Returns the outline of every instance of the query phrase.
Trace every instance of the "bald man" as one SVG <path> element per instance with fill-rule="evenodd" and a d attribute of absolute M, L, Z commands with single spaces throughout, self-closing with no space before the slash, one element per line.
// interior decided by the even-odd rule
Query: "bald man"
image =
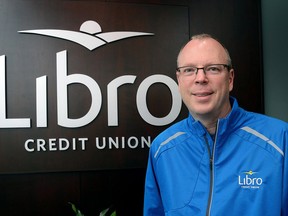
<path fill-rule="evenodd" d="M 260 114 L 249 112 L 239 107 L 236 99 L 230 96 L 234 81 L 234 72 L 231 59 L 228 50 L 217 40 L 207 34 L 192 36 L 190 41 L 180 50 L 177 60 L 176 76 L 182 100 L 189 110 L 189 114 L 187 118 L 171 126 L 156 137 L 152 144 L 150 149 L 145 183 L 144 216 L 258 216 L 288 216 L 288 123 Z"/>

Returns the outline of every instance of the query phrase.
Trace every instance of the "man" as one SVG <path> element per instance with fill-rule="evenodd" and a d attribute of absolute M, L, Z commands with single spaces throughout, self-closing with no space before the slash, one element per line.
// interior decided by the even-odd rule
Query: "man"
<path fill-rule="evenodd" d="M 288 124 L 279 120 L 262 115 L 246 111 L 239 107 L 235 98 L 228 95 L 233 88 L 234 74 L 229 53 L 223 45 L 209 35 L 203 34 L 195 36 L 183 47 L 178 56 L 177 62 L 178 66 L 176 73 L 180 91 L 182 98 L 190 113 L 189 117 L 165 130 L 151 144 L 145 184 L 144 211 L 145 216 L 239 216 L 288 216 Z"/>

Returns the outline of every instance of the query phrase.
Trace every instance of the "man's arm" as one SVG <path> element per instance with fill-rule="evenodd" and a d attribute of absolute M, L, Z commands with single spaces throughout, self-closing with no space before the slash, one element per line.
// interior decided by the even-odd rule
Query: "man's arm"
<path fill-rule="evenodd" d="M 160 193 L 155 172 L 155 168 L 153 158 L 152 149 L 150 149 L 149 157 L 148 162 L 146 174 L 145 188 L 144 199 L 144 216 L 165 216 L 163 207 Z"/>

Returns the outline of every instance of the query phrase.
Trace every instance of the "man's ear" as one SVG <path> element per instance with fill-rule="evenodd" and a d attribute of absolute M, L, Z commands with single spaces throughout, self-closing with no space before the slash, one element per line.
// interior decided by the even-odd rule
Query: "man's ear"
<path fill-rule="evenodd" d="M 229 90 L 232 91 L 233 90 L 234 80 L 234 69 L 230 69 L 229 74 Z"/>
<path fill-rule="evenodd" d="M 176 77 L 179 84 L 179 76 L 180 74 L 177 70 L 176 73 Z"/>

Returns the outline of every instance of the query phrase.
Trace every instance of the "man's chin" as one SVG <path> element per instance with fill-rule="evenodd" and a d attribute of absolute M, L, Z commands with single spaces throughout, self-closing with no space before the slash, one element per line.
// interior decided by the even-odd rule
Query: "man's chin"
<path fill-rule="evenodd" d="M 212 117 L 217 113 L 215 108 L 217 108 L 211 104 L 207 104 L 202 106 L 201 105 L 192 107 L 190 110 L 190 114 L 191 113 L 195 115 L 200 117 L 201 118 L 207 118 Z"/>

